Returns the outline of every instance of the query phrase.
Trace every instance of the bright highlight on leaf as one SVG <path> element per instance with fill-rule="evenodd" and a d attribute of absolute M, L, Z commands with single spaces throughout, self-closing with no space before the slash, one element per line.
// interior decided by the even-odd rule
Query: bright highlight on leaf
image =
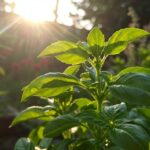
<path fill-rule="evenodd" d="M 48 73 L 46 74 L 41 76 L 32 81 L 32 82 L 23 89 L 22 101 L 26 101 L 28 97 L 33 96 L 49 97 L 55 96 L 60 94 L 64 92 L 68 89 L 72 87 L 73 86 L 78 85 L 80 86 L 81 84 L 79 80 L 73 76 L 68 74 L 58 73 Z"/>
<path fill-rule="evenodd" d="M 72 64 L 74 65 L 82 63 L 86 61 L 88 57 L 88 53 L 81 47 L 76 44 L 72 42 L 64 41 L 60 41 L 58 42 L 54 42 L 56 43 L 52 44 L 49 46 L 44 50 L 40 53 L 39 57 L 48 56 L 54 55 L 56 58 L 57 59 L 62 62 L 68 64 Z"/>
<path fill-rule="evenodd" d="M 118 54 L 124 50 L 125 50 L 125 49 L 129 43 L 134 41 L 145 36 L 150 35 L 149 33 L 141 29 L 135 28 L 126 28 L 115 32 L 109 39 L 107 43 L 107 45 L 104 52 L 106 56 L 107 55 L 114 55 Z"/>
<path fill-rule="evenodd" d="M 100 55 L 104 47 L 105 41 L 105 39 L 103 33 L 98 29 L 100 28 L 96 27 L 92 29 L 88 35 L 87 39 L 89 48 L 94 56 L 96 56 L 96 57 Z"/>

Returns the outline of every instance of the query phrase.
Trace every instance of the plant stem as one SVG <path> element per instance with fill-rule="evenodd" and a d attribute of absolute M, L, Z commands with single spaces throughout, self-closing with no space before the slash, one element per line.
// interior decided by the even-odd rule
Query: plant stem
<path fill-rule="evenodd" d="M 100 112 L 102 111 L 102 101 L 100 97 L 101 97 L 101 91 L 100 78 L 100 70 L 101 72 L 100 68 L 101 70 L 101 66 L 98 56 L 96 59 L 96 74 L 97 88 L 97 111 Z"/>

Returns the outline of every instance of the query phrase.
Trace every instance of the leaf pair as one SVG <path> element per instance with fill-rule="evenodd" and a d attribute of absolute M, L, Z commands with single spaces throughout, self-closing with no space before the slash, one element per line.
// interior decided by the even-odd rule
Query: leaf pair
<path fill-rule="evenodd" d="M 149 33 L 143 30 L 135 28 L 128 28 L 122 29 L 114 33 L 105 44 L 105 39 L 103 34 L 99 29 L 98 27 L 95 27 L 89 34 L 87 39 L 89 47 L 90 50 L 92 54 L 96 57 L 101 56 L 103 53 L 105 56 L 110 55 L 114 55 L 118 54 L 124 50 L 130 42 L 135 41 L 135 40 L 145 36 L 149 35 Z"/>

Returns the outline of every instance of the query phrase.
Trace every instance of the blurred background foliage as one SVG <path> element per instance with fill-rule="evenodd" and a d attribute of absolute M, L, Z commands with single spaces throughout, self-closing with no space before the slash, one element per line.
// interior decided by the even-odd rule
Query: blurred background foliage
<path fill-rule="evenodd" d="M 66 66 L 59 63 L 53 58 L 38 59 L 37 56 L 42 49 L 49 45 L 49 44 L 58 40 L 83 41 L 87 35 L 90 29 L 94 26 L 99 26 L 106 36 L 108 38 L 115 31 L 121 28 L 130 27 L 135 27 L 142 28 L 150 32 L 150 0 L 70 0 L 76 9 L 76 11 L 68 13 L 73 23 L 69 26 L 59 22 L 58 19 L 59 4 L 62 0 L 56 0 L 56 7 L 54 13 L 55 17 L 53 21 L 45 21 L 38 23 L 34 23 L 27 20 L 20 16 L 14 12 L 16 4 L 13 0 L 9 2 L 5 0 L 0 0 L 0 96 L 0 116 L 15 115 L 19 111 L 23 109 L 22 107 L 27 107 L 24 105 L 29 105 L 29 103 L 20 105 L 21 93 L 21 89 L 34 78 L 49 71 L 63 71 Z M 116 72 L 128 66 L 133 66 L 138 65 L 148 67 L 150 67 L 150 40 L 148 37 L 129 46 L 126 51 L 119 56 L 108 58 L 105 68 L 111 70 L 112 72 Z M 7 143 L 3 149 L 7 149 Z M 38 103 L 38 101 L 33 101 L 33 103 Z M 0 138 L 0 144 L 3 143 Z M 66 6 L 64 9 L 68 9 Z"/>

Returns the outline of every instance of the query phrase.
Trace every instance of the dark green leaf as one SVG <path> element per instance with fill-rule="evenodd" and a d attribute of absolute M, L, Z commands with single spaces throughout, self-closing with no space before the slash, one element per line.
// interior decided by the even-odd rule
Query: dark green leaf
<path fill-rule="evenodd" d="M 108 55 L 114 55 L 118 54 L 124 50 L 130 42 L 135 41 L 135 40 L 143 37 L 149 35 L 149 33 L 141 29 L 135 28 L 124 28 L 126 29 L 122 29 L 114 33 L 109 39 L 106 47 L 104 51 L 105 54 Z"/>
<path fill-rule="evenodd" d="M 136 66 L 138 67 L 129 67 L 125 69 L 124 69 L 117 74 L 117 75 L 112 78 L 117 79 L 123 75 L 129 73 L 142 73 L 148 75 L 150 75 L 150 69 L 148 68 L 142 67 Z"/>
<path fill-rule="evenodd" d="M 44 135 L 47 137 L 54 137 L 59 135 L 66 130 L 79 125 L 80 124 L 78 120 L 73 116 L 75 115 L 68 114 L 67 115 L 63 115 L 58 117 L 51 121 L 47 124 L 45 129 L 44 131 Z"/>
<path fill-rule="evenodd" d="M 114 83 L 110 87 L 110 91 L 112 92 L 112 96 L 116 99 L 134 104 L 146 105 L 150 105 L 150 83 L 149 85 L 150 80 L 150 76 L 146 74 L 138 73 L 128 73 L 123 75 Z"/>
<path fill-rule="evenodd" d="M 96 56 L 96 57 L 100 55 L 104 46 L 105 42 L 105 39 L 103 34 L 98 27 L 94 27 L 90 32 L 88 35 L 87 39 L 89 48 L 94 56 Z"/>
<path fill-rule="evenodd" d="M 75 146 L 75 150 L 85 150 L 83 149 L 88 150 L 96 150 L 96 145 L 97 147 L 95 140 L 96 139 L 83 139 L 79 141 L 78 142 L 78 143 L 76 147 Z"/>
<path fill-rule="evenodd" d="M 112 97 L 116 100 L 118 100 L 126 102 L 133 104 L 140 105 L 150 105 L 150 93 L 147 92 L 139 88 L 131 87 L 132 86 L 120 85 L 112 85 L 111 87 L 110 85 L 110 90 L 112 94 Z"/>
<path fill-rule="evenodd" d="M 118 128 L 114 128 L 111 132 L 110 130 L 110 135 L 112 142 L 118 146 L 119 146 L 124 149 L 133 150 L 133 149 L 140 150 L 144 150 L 148 149 L 148 142 L 150 139 L 150 138 L 146 131 L 141 127 L 137 125 L 131 124 L 124 124 L 120 125 Z"/>
<path fill-rule="evenodd" d="M 68 147 L 73 141 L 73 139 L 66 139 L 64 140 L 60 141 L 62 142 L 58 142 L 60 143 L 56 145 L 55 150 L 64 150 L 68 149 Z"/>
<path fill-rule="evenodd" d="M 30 140 L 29 138 L 22 138 L 20 139 L 19 139 L 15 145 L 15 146 L 14 150 L 35 150 L 34 145 Z"/>
<path fill-rule="evenodd" d="M 121 103 L 119 104 L 108 106 L 104 106 L 103 108 L 103 112 L 106 116 L 107 113 L 107 115 L 112 117 L 115 118 L 116 118 L 125 114 L 126 114 L 127 110 L 126 104 L 125 103 Z"/>
<path fill-rule="evenodd" d="M 41 140 L 39 144 L 39 147 L 43 149 L 45 148 L 45 149 L 49 147 L 52 141 L 52 139 L 50 138 L 45 138 Z"/>

